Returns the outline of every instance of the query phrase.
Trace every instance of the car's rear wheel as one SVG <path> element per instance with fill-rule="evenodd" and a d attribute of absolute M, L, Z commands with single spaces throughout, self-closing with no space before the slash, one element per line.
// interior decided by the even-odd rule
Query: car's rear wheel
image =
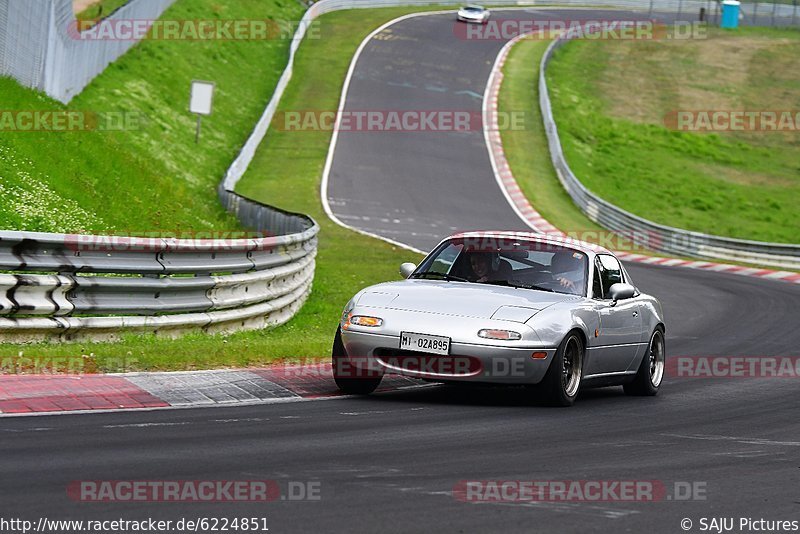
<path fill-rule="evenodd" d="M 347 394 L 366 395 L 371 393 L 378 387 L 382 380 L 384 374 L 379 371 L 366 370 L 355 366 L 351 363 L 341 338 L 341 330 L 337 328 L 332 350 L 332 363 L 334 380 L 338 387 L 342 392 Z"/>
<path fill-rule="evenodd" d="M 541 384 L 541 391 L 547 403 L 556 406 L 572 406 L 579 394 L 585 350 L 583 340 L 577 332 L 571 332 L 563 340 L 556 353 Z"/>
<path fill-rule="evenodd" d="M 663 379 L 665 363 L 665 347 L 664 332 L 661 327 L 657 327 L 652 334 L 650 340 L 647 354 L 643 357 L 633 381 L 624 385 L 625 394 L 641 396 L 653 396 L 657 394 Z"/>

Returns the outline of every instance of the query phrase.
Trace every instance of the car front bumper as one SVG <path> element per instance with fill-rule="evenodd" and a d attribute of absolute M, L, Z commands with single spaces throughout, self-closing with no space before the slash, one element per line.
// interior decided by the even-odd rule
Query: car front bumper
<path fill-rule="evenodd" d="M 542 380 L 556 352 L 556 348 L 507 346 L 467 343 L 451 340 L 450 352 L 447 356 L 400 350 L 400 339 L 398 335 L 383 334 L 352 330 L 342 330 L 342 339 L 350 363 L 360 369 L 386 372 L 435 381 L 451 381 L 516 385 L 535 384 Z M 534 352 L 546 354 L 546 357 L 532 358 Z"/>
<path fill-rule="evenodd" d="M 487 22 L 489 18 L 479 17 L 474 17 L 466 16 L 459 14 L 457 16 L 458 21 L 464 22 L 466 23 L 483 24 Z"/>

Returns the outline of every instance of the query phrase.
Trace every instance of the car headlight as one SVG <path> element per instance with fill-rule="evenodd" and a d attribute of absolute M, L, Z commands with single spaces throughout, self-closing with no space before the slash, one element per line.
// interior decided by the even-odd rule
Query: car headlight
<path fill-rule="evenodd" d="M 355 300 L 351 299 L 345 307 L 340 318 L 340 325 L 343 329 L 347 327 L 345 325 L 349 324 L 349 317 L 352 311 L 355 306 Z"/>
<path fill-rule="evenodd" d="M 522 338 L 521 334 L 517 332 L 513 331 L 496 329 L 483 329 L 478 332 L 478 336 L 483 338 L 497 340 L 518 340 Z"/>
<path fill-rule="evenodd" d="M 356 315 L 348 317 L 347 323 L 354 325 L 366 327 L 378 327 L 382 326 L 383 322 L 382 318 L 371 316 Z"/>

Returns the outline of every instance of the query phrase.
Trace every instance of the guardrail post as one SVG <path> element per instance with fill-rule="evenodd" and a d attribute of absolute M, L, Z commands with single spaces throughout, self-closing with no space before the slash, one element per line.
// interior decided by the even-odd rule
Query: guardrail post
<path fill-rule="evenodd" d="M 758 7 L 759 3 L 757 0 L 755 3 L 754 1 L 753 18 L 753 24 L 756 24 L 757 14 Z"/>
<path fill-rule="evenodd" d="M 797 0 L 793 0 L 793 10 L 792 14 L 791 25 L 794 26 L 795 24 L 797 9 Z"/>

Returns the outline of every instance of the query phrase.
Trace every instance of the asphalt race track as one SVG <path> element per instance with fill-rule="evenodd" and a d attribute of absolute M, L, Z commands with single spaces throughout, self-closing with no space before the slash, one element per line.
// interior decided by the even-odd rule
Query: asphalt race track
<path fill-rule="evenodd" d="M 4 517 L 65 519 L 265 517 L 271 532 L 682 532 L 680 520 L 690 518 L 698 531 L 701 517 L 741 517 L 796 520 L 800 517 L 800 390 L 796 379 L 666 378 L 659 397 L 627 398 L 620 388 L 586 391 L 572 409 L 551 409 L 532 403 L 521 389 L 469 389 L 439 386 L 373 396 L 261 406 L 4 419 L 0 425 L 0 498 Z M 507 204 L 493 177 L 481 132 L 461 134 L 341 134 L 330 176 L 331 209 L 347 224 L 425 249 L 452 231 L 482 228 L 526 229 Z M 709 272 L 629 264 L 630 272 L 640 289 L 658 296 L 666 309 L 668 355 L 800 355 L 797 316 L 800 286 Z M 405 20 L 364 49 L 348 94 L 349 109 L 480 109 L 480 98 L 500 41 L 465 42 L 454 37 L 452 16 L 438 15 Z M 261 504 L 76 503 L 67 496 L 66 487 L 74 480 L 166 480 L 319 481 L 320 500 Z M 470 503 L 453 498 L 452 489 L 462 480 L 657 480 L 674 496 L 674 483 L 697 483 L 705 500 L 664 499 L 658 502 L 608 502 Z M 549 12 L 553 17 L 574 18 L 581 14 Z"/>

